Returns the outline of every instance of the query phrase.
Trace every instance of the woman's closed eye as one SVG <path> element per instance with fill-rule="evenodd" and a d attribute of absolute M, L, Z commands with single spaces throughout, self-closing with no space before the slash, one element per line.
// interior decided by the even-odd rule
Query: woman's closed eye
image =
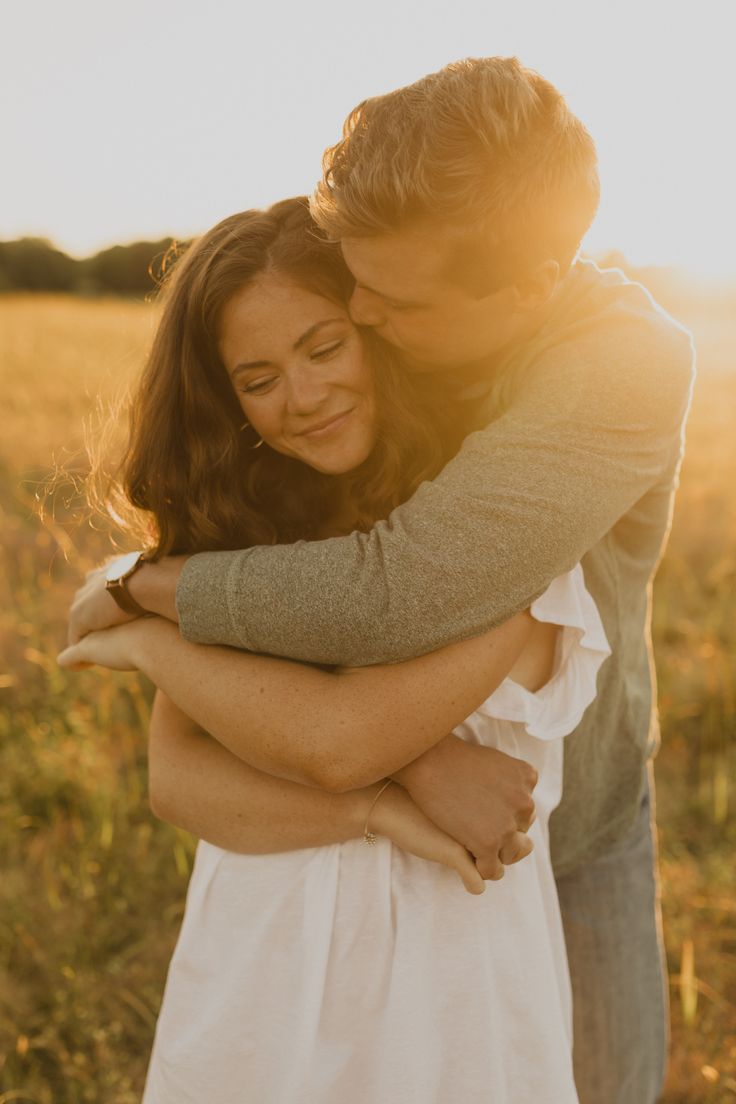
<path fill-rule="evenodd" d="M 278 377 L 274 376 L 268 376 L 270 377 L 260 378 L 249 383 L 237 389 L 246 394 L 256 394 L 263 393 L 268 390 L 271 385 L 275 383 Z"/>
<path fill-rule="evenodd" d="M 279 379 L 279 375 L 271 375 L 253 380 L 238 389 L 243 393 L 248 394 L 261 394 L 267 392 Z M 339 352 L 346 345 L 346 340 L 343 338 L 317 348 L 310 353 L 310 360 L 319 362 L 328 359 Z"/>
<path fill-rule="evenodd" d="M 312 360 L 319 360 L 328 358 L 332 354 L 340 350 L 345 344 L 345 339 L 341 339 L 314 350 L 310 355 Z"/>

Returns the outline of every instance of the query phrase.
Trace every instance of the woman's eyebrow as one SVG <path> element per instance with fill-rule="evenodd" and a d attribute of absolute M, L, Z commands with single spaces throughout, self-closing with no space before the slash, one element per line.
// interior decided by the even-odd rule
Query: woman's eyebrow
<path fill-rule="evenodd" d="M 316 331 L 323 327 L 331 324 L 335 322 L 340 322 L 345 320 L 342 318 L 331 318 L 316 323 L 305 331 L 297 340 L 294 344 L 293 349 L 296 351 L 313 336 Z"/>
<path fill-rule="evenodd" d="M 336 322 L 342 322 L 346 320 L 340 317 L 319 321 L 307 329 L 296 341 L 293 346 L 294 352 L 300 348 L 321 328 Z M 232 375 L 233 377 L 243 371 L 265 367 L 269 366 L 271 362 L 267 360 L 258 360 L 256 361 L 239 363 L 233 370 Z"/>

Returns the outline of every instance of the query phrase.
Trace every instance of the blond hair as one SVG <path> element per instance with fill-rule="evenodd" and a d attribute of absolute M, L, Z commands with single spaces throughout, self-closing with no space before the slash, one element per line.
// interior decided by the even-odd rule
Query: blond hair
<path fill-rule="evenodd" d="M 342 140 L 324 153 L 322 178 L 311 200 L 312 216 L 331 238 L 374 236 L 393 232 L 419 221 L 445 224 L 457 231 L 457 248 L 448 260 L 448 277 L 486 295 L 490 284 L 501 287 L 534 264 L 549 257 L 558 260 L 563 271 L 570 265 L 598 206 L 599 190 L 595 146 L 585 127 L 569 109 L 560 93 L 539 74 L 522 66 L 516 58 L 473 58 L 455 62 L 405 87 L 360 103 L 344 123 Z"/>

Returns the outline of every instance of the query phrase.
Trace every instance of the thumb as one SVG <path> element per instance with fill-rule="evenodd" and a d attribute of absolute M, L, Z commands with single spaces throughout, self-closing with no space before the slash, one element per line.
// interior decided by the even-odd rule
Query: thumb
<path fill-rule="evenodd" d="M 81 670 L 89 668 L 94 665 L 81 659 L 78 647 L 74 645 L 64 649 L 57 657 L 57 662 L 61 668 L 71 670 Z"/>

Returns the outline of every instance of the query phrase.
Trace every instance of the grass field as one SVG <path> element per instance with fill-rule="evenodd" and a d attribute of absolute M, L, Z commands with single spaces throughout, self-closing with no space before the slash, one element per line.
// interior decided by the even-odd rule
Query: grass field
<path fill-rule="evenodd" d="M 55 463 L 83 472 L 82 421 L 95 409 L 96 395 L 112 396 L 138 367 L 152 330 L 152 308 L 132 302 L 0 296 L 0 376 L 3 415 L 0 439 L 0 523 L 3 535 L 0 580 L 0 1084 L 0 1104 L 135 1104 L 139 1099 L 169 955 L 176 937 L 194 845 L 192 838 L 153 819 L 146 803 L 145 732 L 149 696 L 134 677 L 95 671 L 69 675 L 56 668 L 55 657 L 63 641 L 67 603 L 83 571 L 108 552 L 107 534 L 69 522 L 77 504 L 72 490 L 56 496 L 54 513 L 39 521 L 37 501 Z M 736 744 L 736 318 L 704 311 L 683 319 L 693 327 L 699 348 L 700 378 L 690 422 L 688 452 L 670 546 L 655 588 L 654 634 L 659 676 L 663 742 L 657 765 L 665 922 L 674 1036 L 666 1104 L 730 1104 L 736 1100 L 736 880 L 734 876 Z"/>

